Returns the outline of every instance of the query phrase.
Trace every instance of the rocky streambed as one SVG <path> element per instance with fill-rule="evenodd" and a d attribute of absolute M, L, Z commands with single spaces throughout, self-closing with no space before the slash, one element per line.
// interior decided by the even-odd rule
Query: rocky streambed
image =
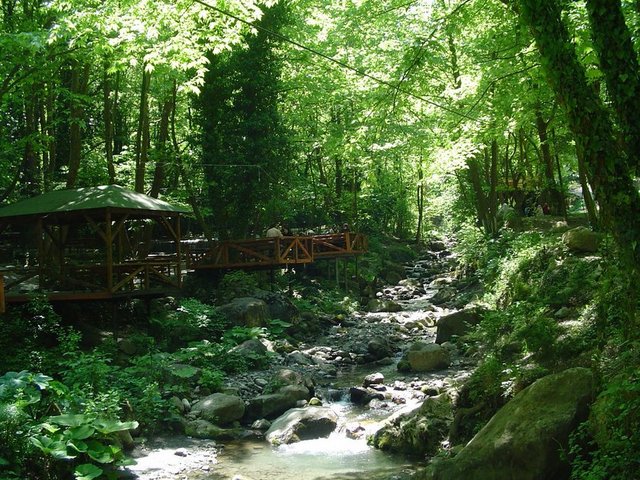
<path fill-rule="evenodd" d="M 177 399 L 189 420 L 186 426 L 187 437 L 158 438 L 141 444 L 134 453 L 138 464 L 128 469 L 132 476 L 141 480 L 176 479 L 305 479 L 340 478 L 395 479 L 410 478 L 420 462 L 407 454 L 424 455 L 424 447 L 416 445 L 428 431 L 446 428 L 451 421 L 451 404 L 462 382 L 469 374 L 473 362 L 459 355 L 451 338 L 464 332 L 479 317 L 473 308 L 464 308 L 473 292 L 454 276 L 455 258 L 443 245 L 436 245 L 422 259 L 406 266 L 406 277 L 396 285 L 385 285 L 370 299 L 364 311 L 340 318 L 320 337 L 307 344 L 299 344 L 295 350 L 265 345 L 275 351 L 275 360 L 270 370 L 250 372 L 230 379 L 223 393 L 203 398 L 191 405 Z M 411 426 L 416 411 L 427 409 L 433 422 Z M 230 425 L 226 428 L 217 427 L 220 423 Z M 435 452 L 437 442 L 429 447 Z"/>

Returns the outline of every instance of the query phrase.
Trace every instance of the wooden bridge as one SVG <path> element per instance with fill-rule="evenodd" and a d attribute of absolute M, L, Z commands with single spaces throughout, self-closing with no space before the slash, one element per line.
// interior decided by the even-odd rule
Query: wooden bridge
<path fill-rule="evenodd" d="M 367 239 L 362 234 L 349 232 L 309 236 L 293 236 L 230 241 L 191 243 L 181 237 L 181 217 L 187 210 L 115 185 L 49 192 L 0 209 L 0 314 L 6 303 L 27 301 L 35 295 L 42 295 L 53 301 L 104 300 L 175 294 L 181 289 L 184 277 L 189 271 L 209 269 L 228 270 L 236 269 L 285 268 L 289 266 L 306 264 L 322 259 L 354 256 L 367 252 Z M 152 223 L 159 227 L 153 231 Z"/>
<path fill-rule="evenodd" d="M 187 268 L 196 270 L 201 269 L 250 269 L 286 267 L 311 263 L 317 260 L 342 257 L 347 257 L 365 253 L 368 249 L 366 237 L 360 233 L 344 232 L 340 233 L 308 236 L 291 236 L 242 240 L 232 240 L 213 243 L 211 247 L 203 250 L 196 247 L 188 247 L 184 249 L 187 262 Z"/>

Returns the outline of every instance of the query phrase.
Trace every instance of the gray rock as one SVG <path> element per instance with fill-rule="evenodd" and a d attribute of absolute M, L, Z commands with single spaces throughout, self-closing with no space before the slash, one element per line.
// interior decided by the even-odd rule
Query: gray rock
<path fill-rule="evenodd" d="M 361 405 L 365 405 L 369 403 L 372 399 L 384 400 L 384 394 L 366 388 L 358 387 L 351 387 L 349 391 L 351 402 L 355 404 Z"/>
<path fill-rule="evenodd" d="M 221 393 L 215 393 L 199 401 L 193 405 L 191 412 L 193 416 L 212 422 L 218 425 L 226 425 L 242 418 L 245 412 L 245 405 L 241 398 L 233 395 L 229 395 Z"/>
<path fill-rule="evenodd" d="M 406 358 L 413 372 L 425 372 L 447 368 L 450 364 L 450 356 L 448 350 L 437 344 L 429 344 L 420 342 L 413 345 L 410 350 L 406 353 Z"/>
<path fill-rule="evenodd" d="M 380 449 L 414 455 L 432 455 L 436 453 L 442 441 L 447 437 L 453 418 L 451 398 L 446 394 L 427 398 L 421 406 L 408 412 L 401 412 L 392 416 L 375 434 L 372 439 L 373 446 Z"/>
<path fill-rule="evenodd" d="M 571 250 L 578 252 L 597 252 L 602 236 L 599 234 L 592 231 L 585 227 L 577 227 L 564 233 L 562 237 L 563 243 Z"/>
<path fill-rule="evenodd" d="M 479 312 L 475 309 L 465 309 L 444 316 L 439 319 L 437 323 L 437 331 L 435 343 L 440 344 L 451 340 L 453 336 L 462 336 L 469 332 L 472 327 L 480 322 L 481 316 Z"/>
<path fill-rule="evenodd" d="M 295 407 L 298 401 L 303 400 L 305 401 L 311 397 L 309 389 L 303 385 L 291 385 L 280 388 L 276 393 L 260 395 L 249 400 L 246 409 L 246 418 L 251 421 L 256 419 L 263 418 L 274 419 L 289 409 Z"/>
<path fill-rule="evenodd" d="M 307 407 L 292 409 L 274 421 L 272 425 L 266 433 L 266 439 L 274 445 L 288 444 L 300 441 L 326 437 L 336 429 L 338 416 L 332 409 L 325 407 Z"/>
<path fill-rule="evenodd" d="M 364 379 L 363 384 L 364 387 L 368 387 L 375 384 L 380 384 L 384 383 L 384 376 L 381 372 L 377 372 L 372 374 L 367 375 Z"/>
<path fill-rule="evenodd" d="M 269 311 L 270 318 L 282 320 L 293 324 L 299 315 L 298 309 L 285 294 L 263 290 L 260 290 L 253 293 L 252 296 L 265 302 Z"/>
<path fill-rule="evenodd" d="M 230 429 L 222 428 L 204 419 L 197 419 L 186 423 L 185 428 L 185 434 L 195 438 L 200 438 L 222 440 L 232 440 L 240 438 L 241 431 L 237 429 Z"/>
<path fill-rule="evenodd" d="M 564 479 L 569 477 L 569 466 L 560 452 L 568 450 L 568 436 L 588 414 L 589 405 L 595 396 L 593 372 L 584 368 L 573 368 L 540 379 L 522 391 L 503 407 L 457 455 L 451 459 L 434 462 L 427 470 L 424 478 L 431 480 L 445 480 L 463 478 L 505 480 L 517 478 L 519 480 Z"/>
<path fill-rule="evenodd" d="M 366 346 L 367 352 L 371 357 L 371 361 L 379 360 L 393 355 L 394 351 L 393 347 L 387 338 L 383 337 L 372 337 L 369 341 Z"/>
<path fill-rule="evenodd" d="M 372 299 L 367 303 L 366 310 L 373 313 L 386 312 L 398 312 L 402 310 L 402 306 L 399 304 L 391 300 L 378 299 Z"/>
<path fill-rule="evenodd" d="M 266 346 L 258 339 L 250 339 L 234 347 L 230 351 L 230 353 L 236 353 L 241 355 L 245 355 L 262 356 L 267 354 L 268 350 Z"/>
<path fill-rule="evenodd" d="M 218 311 L 224 315 L 227 319 L 235 325 L 253 327 L 260 327 L 265 326 L 270 318 L 267 304 L 262 300 L 250 297 L 241 297 L 233 299 L 230 303 L 218 307 Z"/>
<path fill-rule="evenodd" d="M 251 428 L 259 430 L 267 430 L 271 427 L 271 423 L 269 420 L 265 419 L 258 419 L 252 423 Z"/>

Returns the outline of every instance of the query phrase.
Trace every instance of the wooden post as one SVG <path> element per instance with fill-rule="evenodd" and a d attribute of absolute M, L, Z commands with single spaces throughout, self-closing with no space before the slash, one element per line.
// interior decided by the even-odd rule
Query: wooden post
<path fill-rule="evenodd" d="M 0 271 L 0 313 L 4 313 L 6 310 L 5 300 L 4 279 L 3 275 Z"/>
<path fill-rule="evenodd" d="M 339 288 L 339 260 L 337 256 L 335 259 L 335 273 L 336 283 L 336 287 Z"/>
<path fill-rule="evenodd" d="M 37 254 L 38 270 L 38 285 L 41 290 L 44 286 L 44 255 L 43 232 L 43 224 L 42 217 L 40 217 L 37 222 L 36 229 Z"/>
<path fill-rule="evenodd" d="M 181 237 L 181 218 L 179 213 L 176 220 L 176 227 L 175 231 L 176 235 L 176 245 L 177 265 L 177 269 L 178 287 L 181 288 L 182 286 L 182 260 Z"/>
<path fill-rule="evenodd" d="M 105 218 L 106 222 L 105 231 L 106 262 L 106 275 L 107 289 L 109 293 L 113 293 L 113 250 L 112 252 L 113 242 L 112 227 L 111 223 L 112 221 L 111 212 L 109 208 L 107 208 Z"/>

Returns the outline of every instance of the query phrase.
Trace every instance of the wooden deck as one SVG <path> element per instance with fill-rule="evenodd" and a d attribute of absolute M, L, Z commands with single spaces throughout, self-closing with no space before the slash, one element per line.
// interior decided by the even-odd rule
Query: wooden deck
<path fill-rule="evenodd" d="M 320 260 L 350 257 L 367 252 L 367 239 L 363 234 L 347 232 L 344 233 L 309 236 L 293 236 L 217 242 L 203 248 L 178 243 L 172 253 L 164 254 L 159 252 L 136 259 L 112 260 L 110 254 L 106 262 L 101 254 L 95 255 L 96 250 L 85 243 L 84 248 L 66 246 L 65 253 L 73 252 L 73 257 L 59 256 L 58 262 L 43 262 L 32 265 L 13 265 L 0 267 L 0 313 L 4 311 L 5 303 L 24 303 L 37 293 L 44 295 L 52 301 L 107 300 L 134 297 L 160 296 L 178 293 L 188 271 L 214 269 L 223 270 L 246 269 L 269 269 L 308 264 Z M 93 258 L 82 256 L 87 251 L 92 252 Z"/>
<path fill-rule="evenodd" d="M 367 253 L 367 237 L 358 233 L 346 232 L 342 233 L 308 236 L 289 236 L 277 238 L 265 238 L 246 240 L 236 240 L 216 242 L 207 249 L 185 248 L 187 267 L 194 270 L 207 269 L 228 269 L 285 268 L 289 266 L 308 264 L 318 260 L 342 257 L 347 257 Z"/>

